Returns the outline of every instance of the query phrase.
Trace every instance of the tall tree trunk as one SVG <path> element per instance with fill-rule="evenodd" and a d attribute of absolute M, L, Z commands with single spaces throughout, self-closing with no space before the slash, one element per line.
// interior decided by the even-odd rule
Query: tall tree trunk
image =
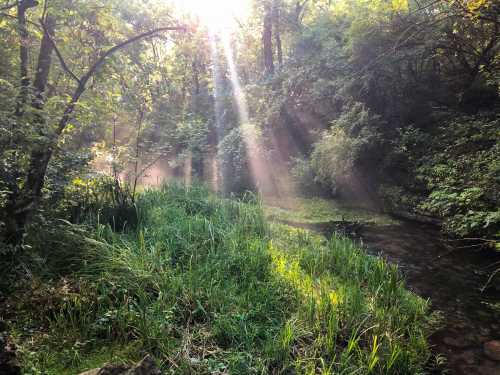
<path fill-rule="evenodd" d="M 31 154 L 29 170 L 23 191 L 23 198 L 16 210 L 17 220 L 23 225 L 28 221 L 33 210 L 30 208 L 37 207 L 43 185 L 46 168 L 52 155 L 51 140 L 40 143 L 34 146 Z M 47 126 L 45 116 L 40 112 L 43 110 L 45 103 L 44 95 L 50 71 L 52 61 L 53 45 L 51 39 L 54 35 L 55 30 L 55 19 L 49 16 L 46 20 L 45 31 L 41 41 L 36 71 L 35 78 L 33 83 L 34 95 L 31 105 L 36 110 L 33 120 L 33 126 L 39 135 L 43 136 L 47 135 Z"/>
<path fill-rule="evenodd" d="M 302 0 L 300 1 L 296 1 L 295 5 L 295 9 L 293 22 L 296 28 L 300 30 L 303 14 L 304 16 L 304 10 L 307 4 L 308 0 Z"/>
<path fill-rule="evenodd" d="M 272 23 L 273 19 L 272 14 L 272 6 L 268 3 L 266 3 L 264 11 L 263 36 L 262 34 L 263 49 L 264 67 L 264 72 L 266 75 L 274 73 L 273 50 L 272 45 Z"/>
<path fill-rule="evenodd" d="M 39 53 L 36 73 L 33 85 L 34 89 L 34 96 L 32 106 L 37 109 L 43 109 L 45 103 L 44 96 L 52 62 L 52 54 L 54 49 L 53 44 L 51 39 L 54 37 L 55 29 L 55 18 L 51 16 L 47 16 L 45 23 L 45 32 L 42 38 Z"/>
<path fill-rule="evenodd" d="M 23 237 L 25 224 L 29 219 L 32 208 L 38 203 L 33 197 L 40 196 L 44 178 L 39 175 L 41 165 L 47 164 L 51 155 L 47 154 L 47 144 L 38 144 L 33 146 L 27 177 L 22 191 L 12 195 L 6 208 L 7 214 L 6 223 L 7 241 L 14 244 L 19 244 Z M 47 17 L 46 32 L 42 38 L 33 86 L 34 90 L 34 95 L 31 105 L 36 110 L 33 119 L 33 128 L 42 136 L 46 130 L 45 116 L 38 112 L 44 108 L 44 92 L 46 87 L 51 65 L 51 57 L 53 50 L 53 45 L 50 39 L 54 35 L 55 21 L 54 17 Z M 18 6 L 18 19 L 21 38 L 20 44 L 21 84 L 21 89 L 16 111 L 18 116 L 22 116 L 28 99 L 30 80 L 28 74 L 28 51 L 26 23 L 26 10 L 37 5 L 37 1 L 21 1 Z M 42 174 L 45 175 L 45 169 Z M 30 194 L 26 195 L 29 190 Z"/>
<path fill-rule="evenodd" d="M 27 103 L 29 92 L 29 86 L 30 82 L 28 69 L 29 59 L 29 52 L 28 48 L 29 40 L 28 41 L 29 36 L 27 26 L 26 12 L 30 8 L 36 7 L 38 3 L 32 0 L 21 0 L 18 4 L 17 9 L 18 29 L 20 40 L 19 48 L 20 66 L 20 91 L 16 109 L 16 116 L 22 116 L 24 112 L 24 107 Z"/>

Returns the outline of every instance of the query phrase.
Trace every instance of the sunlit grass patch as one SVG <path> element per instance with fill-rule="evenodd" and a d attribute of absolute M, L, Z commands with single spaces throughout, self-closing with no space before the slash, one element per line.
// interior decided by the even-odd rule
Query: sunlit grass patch
<path fill-rule="evenodd" d="M 273 271 L 296 288 L 300 293 L 301 303 L 291 319 L 283 329 L 282 334 L 289 342 L 295 325 L 299 326 L 298 332 L 306 332 L 310 339 L 292 342 L 287 346 L 288 356 L 301 373 L 313 368 L 320 368 L 326 373 L 350 373 L 356 371 L 363 373 L 418 373 L 418 364 L 429 355 L 424 333 L 428 306 L 426 302 L 404 288 L 404 284 L 396 268 L 386 263 L 381 259 L 369 256 L 347 238 L 335 237 L 328 241 L 314 233 L 275 224 L 270 248 L 273 258 Z M 302 349 L 296 348 L 304 345 Z"/>
<path fill-rule="evenodd" d="M 383 225 L 397 223 L 397 221 L 389 216 L 371 211 L 366 209 L 347 206 L 333 200 L 318 198 L 300 198 L 275 199 L 267 199 L 264 209 L 267 218 L 271 220 L 278 220 L 309 224 L 322 223 L 332 221 L 341 221 L 379 224 Z"/>

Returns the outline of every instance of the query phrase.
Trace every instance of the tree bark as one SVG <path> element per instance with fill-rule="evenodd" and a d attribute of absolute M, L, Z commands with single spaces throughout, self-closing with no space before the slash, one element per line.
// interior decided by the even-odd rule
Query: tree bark
<path fill-rule="evenodd" d="M 37 68 L 33 85 L 34 89 L 34 98 L 32 104 L 33 107 L 37 109 L 42 109 L 44 106 L 44 94 L 48 79 L 52 62 L 53 44 L 51 38 L 53 38 L 55 30 L 55 17 L 48 16 L 45 22 L 45 32 L 42 38 L 39 53 Z"/>
<path fill-rule="evenodd" d="M 28 69 L 29 59 L 28 40 L 29 36 L 26 24 L 27 24 L 26 11 L 30 8 L 36 7 L 38 3 L 32 0 L 23 0 L 18 3 L 17 7 L 18 29 L 20 40 L 19 48 L 20 66 L 20 91 L 16 111 L 16 116 L 22 116 L 24 113 L 24 107 L 27 103 L 29 92 L 29 86 L 30 82 Z"/>
<path fill-rule="evenodd" d="M 300 1 L 296 1 L 295 7 L 294 22 L 296 28 L 299 29 L 301 25 L 303 14 L 303 12 L 307 4 L 308 0 L 303 0 L 302 2 Z"/>

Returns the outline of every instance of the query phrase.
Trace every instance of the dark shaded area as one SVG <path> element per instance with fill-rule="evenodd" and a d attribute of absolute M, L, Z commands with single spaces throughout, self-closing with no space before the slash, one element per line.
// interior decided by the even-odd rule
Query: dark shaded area
<path fill-rule="evenodd" d="M 6 331 L 7 327 L 5 323 L 0 319 L 0 374 L 5 375 L 21 375 L 21 369 L 17 362 L 16 355 L 16 349 L 15 345 L 11 342 L 8 335 Z"/>

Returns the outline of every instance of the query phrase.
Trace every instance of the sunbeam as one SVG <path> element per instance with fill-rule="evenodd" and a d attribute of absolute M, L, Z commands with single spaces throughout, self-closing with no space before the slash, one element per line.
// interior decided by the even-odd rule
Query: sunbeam
<path fill-rule="evenodd" d="M 215 144 L 217 145 L 222 138 L 223 134 L 223 108 L 221 88 L 222 84 L 221 67 L 220 69 L 219 56 L 217 46 L 216 37 L 212 29 L 209 29 L 209 35 L 210 55 L 213 68 L 212 71 L 212 77 L 214 89 L 214 101 L 215 123 Z M 222 178 L 219 173 L 219 163 L 216 150 L 213 153 L 211 163 L 212 186 L 215 191 L 219 191 L 223 183 Z"/>
<path fill-rule="evenodd" d="M 244 91 L 241 86 L 236 66 L 234 61 L 232 49 L 228 34 L 222 34 L 221 37 L 223 48 L 229 70 L 230 78 L 233 89 L 233 94 L 237 107 L 240 127 L 245 145 L 250 166 L 250 171 L 253 179 L 258 191 L 263 195 L 273 194 L 272 181 L 266 160 L 262 152 L 263 148 L 259 140 L 258 129 L 250 121 L 248 107 Z"/>

